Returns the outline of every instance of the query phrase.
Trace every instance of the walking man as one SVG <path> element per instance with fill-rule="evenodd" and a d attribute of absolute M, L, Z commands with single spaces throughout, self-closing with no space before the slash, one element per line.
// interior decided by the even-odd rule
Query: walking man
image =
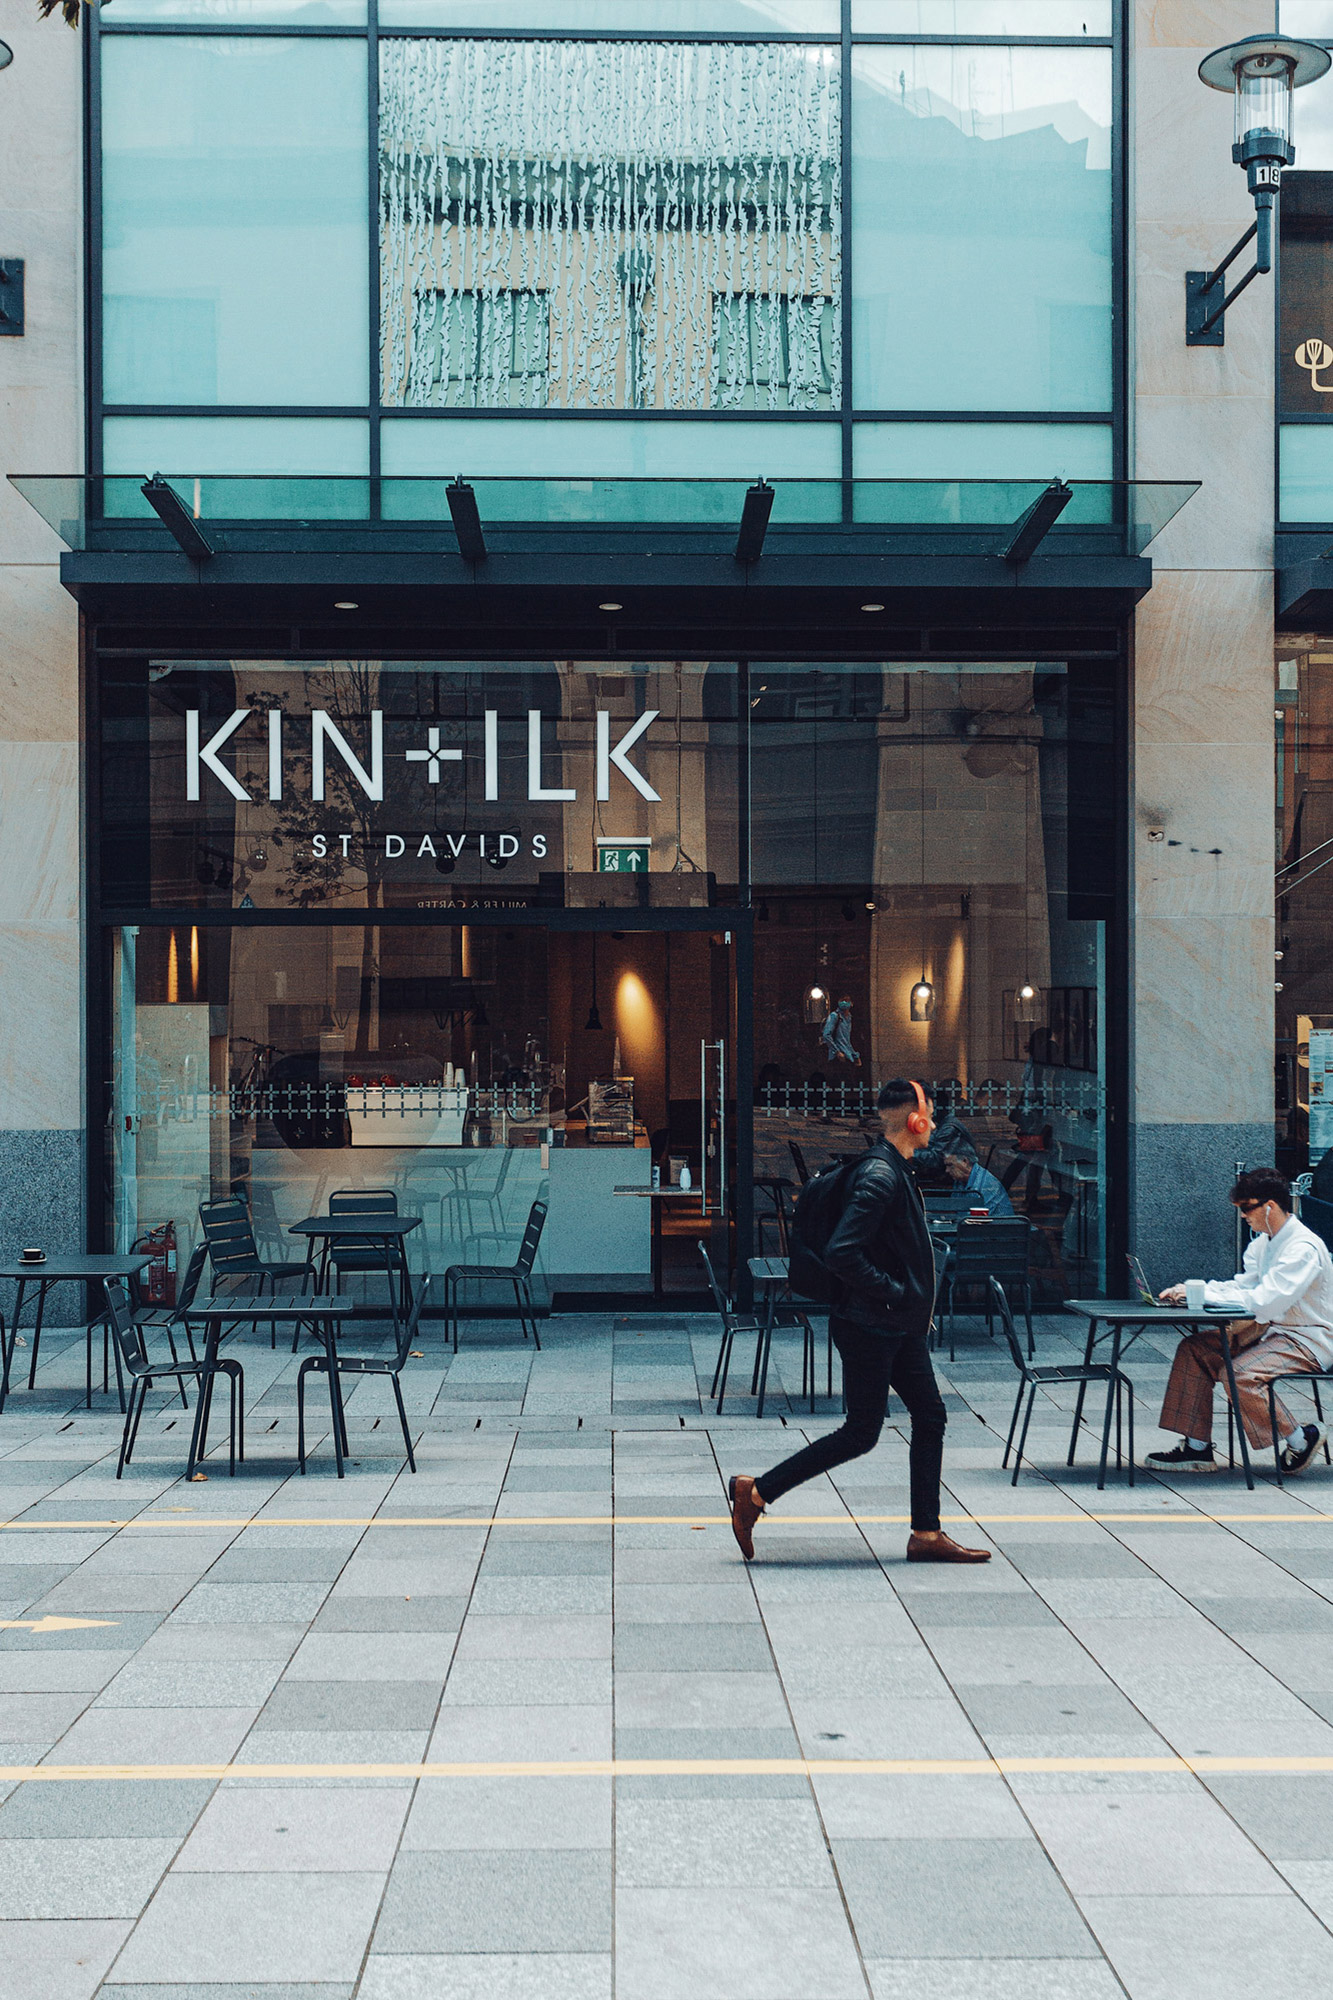
<path fill-rule="evenodd" d="M 830 1313 L 830 1332 L 841 1358 L 847 1416 L 843 1426 L 756 1478 L 740 1474 L 730 1481 L 733 1533 L 747 1561 L 753 1558 L 753 1528 L 766 1507 L 803 1482 L 872 1450 L 879 1439 L 891 1388 L 905 1404 L 911 1417 L 910 1456 L 911 1528 L 906 1560 L 978 1564 L 990 1560 L 989 1550 L 962 1547 L 939 1529 L 940 1482 L 946 1413 L 933 1373 L 927 1342 L 935 1294 L 934 1258 L 921 1200 L 909 1168 L 913 1155 L 928 1144 L 933 1128 L 931 1105 L 920 1084 L 897 1078 L 882 1086 L 877 1101 L 883 1137 L 858 1165 L 842 1216 L 822 1253 L 822 1261 L 843 1283 L 843 1296 Z"/>

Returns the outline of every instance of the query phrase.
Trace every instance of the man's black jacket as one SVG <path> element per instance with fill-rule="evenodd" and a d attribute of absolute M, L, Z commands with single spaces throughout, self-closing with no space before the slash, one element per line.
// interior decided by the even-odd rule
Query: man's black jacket
<path fill-rule="evenodd" d="M 844 1282 L 844 1296 L 833 1312 L 867 1330 L 886 1335 L 923 1335 L 928 1331 L 935 1294 L 935 1265 L 923 1207 L 910 1169 L 897 1150 L 882 1140 L 869 1153 L 856 1172 L 845 1210 L 824 1251 L 823 1262 Z"/>

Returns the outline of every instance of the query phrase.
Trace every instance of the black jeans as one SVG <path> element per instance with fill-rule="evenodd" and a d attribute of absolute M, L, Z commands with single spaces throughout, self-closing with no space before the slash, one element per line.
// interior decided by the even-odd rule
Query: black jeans
<path fill-rule="evenodd" d="M 770 1504 L 801 1483 L 874 1449 L 885 1418 L 890 1388 L 900 1397 L 911 1417 L 910 1454 L 911 1519 L 914 1531 L 939 1530 L 939 1499 L 946 1411 L 937 1387 L 925 1336 L 877 1335 L 835 1315 L 830 1318 L 830 1333 L 841 1358 L 847 1417 L 841 1429 L 813 1442 L 760 1477 L 757 1482 L 762 1499 Z"/>

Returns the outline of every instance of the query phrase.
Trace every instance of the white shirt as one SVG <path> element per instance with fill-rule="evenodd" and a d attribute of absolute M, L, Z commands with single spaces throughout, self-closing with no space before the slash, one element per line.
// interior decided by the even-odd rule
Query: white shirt
<path fill-rule="evenodd" d="M 1209 1281 L 1205 1287 L 1205 1305 L 1229 1309 L 1269 1327 L 1278 1328 L 1298 1339 L 1325 1369 L 1333 1367 L 1333 1258 L 1323 1241 L 1293 1215 L 1272 1238 L 1262 1232 L 1255 1235 L 1244 1253 L 1242 1272 L 1232 1281 Z"/>

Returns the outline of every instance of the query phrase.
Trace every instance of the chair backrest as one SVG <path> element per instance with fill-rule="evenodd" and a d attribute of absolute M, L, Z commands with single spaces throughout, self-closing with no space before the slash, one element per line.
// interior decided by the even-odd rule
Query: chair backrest
<path fill-rule="evenodd" d="M 961 1222 L 953 1239 L 954 1259 L 953 1277 L 956 1283 L 995 1277 L 1007 1282 L 1020 1281 L 1028 1275 L 1030 1224 L 1025 1218 L 1019 1219 L 973 1223 Z"/>
<path fill-rule="evenodd" d="M 517 1275 L 527 1279 L 532 1273 L 547 1214 L 547 1204 L 541 1200 L 535 1200 L 531 1206 L 514 1268 Z"/>
<path fill-rule="evenodd" d="M 216 1278 L 257 1274 L 261 1267 L 248 1208 L 242 1196 L 230 1195 L 203 1203 L 199 1206 L 199 1216 L 208 1255 Z"/>
<path fill-rule="evenodd" d="M 993 1276 L 987 1280 L 988 1292 L 988 1303 L 1000 1321 L 1011 1356 L 1020 1374 L 1027 1375 L 1028 1365 L 1009 1302 L 999 1279 Z"/>
<path fill-rule="evenodd" d="M 134 1318 L 128 1291 L 122 1279 L 109 1279 L 104 1286 L 108 1323 L 124 1370 L 131 1375 L 143 1374 L 149 1366 L 144 1332 Z"/>
<path fill-rule="evenodd" d="M 356 1189 L 333 1190 L 329 1195 L 328 1210 L 330 1216 L 368 1217 L 398 1214 L 398 1197 L 393 1189 Z M 383 1240 L 345 1236 L 334 1241 L 331 1246 L 332 1260 L 336 1265 L 340 1257 L 353 1253 L 372 1253 L 381 1258 L 384 1252 Z"/>
<path fill-rule="evenodd" d="M 717 1311 L 724 1321 L 728 1318 L 731 1309 L 725 1294 L 716 1275 L 710 1255 L 704 1242 L 699 1241 L 697 1246 L 704 1264 L 710 1289 Z"/>
<path fill-rule="evenodd" d="M 787 1144 L 801 1184 L 805 1185 L 810 1180 L 810 1173 L 801 1146 L 794 1140 L 789 1139 Z"/>
<path fill-rule="evenodd" d="M 939 1291 L 951 1252 L 951 1246 L 948 1239 L 932 1236 L 932 1249 L 935 1271 L 935 1298 L 938 1302 Z"/>
<path fill-rule="evenodd" d="M 198 1292 L 205 1263 L 209 1254 L 207 1241 L 200 1241 L 191 1253 L 177 1297 L 175 1312 L 178 1317 L 183 1316 L 194 1300 Z"/>
<path fill-rule="evenodd" d="M 1301 1197 L 1299 1219 L 1328 1245 L 1333 1250 L 1333 1203 L 1325 1202 L 1310 1192 Z"/>

